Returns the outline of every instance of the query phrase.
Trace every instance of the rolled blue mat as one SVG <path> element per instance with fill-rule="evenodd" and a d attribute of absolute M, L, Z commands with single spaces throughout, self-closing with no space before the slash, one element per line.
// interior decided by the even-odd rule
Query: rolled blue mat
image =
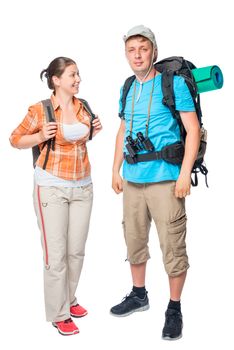
<path fill-rule="evenodd" d="M 221 70 L 218 66 L 214 65 L 215 66 L 210 66 L 199 68 L 193 69 L 192 72 L 197 86 L 198 92 L 199 93 L 210 91 L 222 88 L 223 84 L 223 75 Z"/>

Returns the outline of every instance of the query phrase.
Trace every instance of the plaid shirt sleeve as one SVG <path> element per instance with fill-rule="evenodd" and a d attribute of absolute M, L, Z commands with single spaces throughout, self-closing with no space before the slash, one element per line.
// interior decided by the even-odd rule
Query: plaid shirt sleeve
<path fill-rule="evenodd" d="M 38 112 L 34 106 L 30 106 L 32 107 L 29 107 L 28 112 L 23 120 L 18 126 L 12 133 L 10 137 L 10 143 L 11 143 L 13 147 L 17 147 L 17 145 L 22 136 L 26 135 L 30 135 L 38 132 L 40 129 L 38 114 Z"/>
<path fill-rule="evenodd" d="M 87 151 L 86 143 L 89 133 L 75 142 L 70 142 L 64 138 L 63 129 L 61 125 L 61 110 L 55 108 L 55 116 L 58 123 L 58 127 L 55 140 L 55 150 L 50 149 L 46 170 L 46 171 L 55 176 L 68 180 L 79 180 L 91 175 L 90 174 L 91 169 Z M 28 112 L 23 120 L 19 125 L 12 133 L 10 137 L 11 145 L 17 148 L 20 139 L 26 135 L 31 135 L 38 132 L 46 121 L 42 103 L 40 102 L 28 108 Z M 78 121 L 90 127 L 90 118 L 78 100 L 74 99 L 75 108 Z M 46 155 L 47 147 L 44 147 L 41 151 L 40 155 L 37 160 L 37 166 L 43 168 L 44 160 Z M 53 103 L 53 96 L 52 101 Z"/>

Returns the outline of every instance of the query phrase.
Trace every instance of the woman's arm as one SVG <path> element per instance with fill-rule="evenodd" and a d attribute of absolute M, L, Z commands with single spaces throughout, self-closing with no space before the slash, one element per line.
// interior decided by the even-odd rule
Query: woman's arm
<path fill-rule="evenodd" d="M 10 142 L 12 146 L 16 148 L 23 149 L 30 148 L 34 146 L 42 143 L 49 139 L 54 137 L 56 133 L 57 129 L 57 123 L 53 122 L 42 124 L 38 117 L 38 112 L 32 105 L 29 109 L 27 114 L 23 120 L 19 125 L 12 133 L 10 137 Z"/>

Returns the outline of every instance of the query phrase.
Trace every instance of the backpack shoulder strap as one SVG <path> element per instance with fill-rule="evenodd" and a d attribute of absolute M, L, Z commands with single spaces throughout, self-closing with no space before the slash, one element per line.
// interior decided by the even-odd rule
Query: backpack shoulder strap
<path fill-rule="evenodd" d="M 93 113 L 91 108 L 89 104 L 85 99 L 79 98 L 80 101 L 83 105 L 85 109 L 92 118 L 93 119 L 95 119 L 95 114 Z"/>
<path fill-rule="evenodd" d="M 175 104 L 174 85 L 174 72 L 171 70 L 166 70 L 162 72 L 161 77 L 161 82 L 163 98 L 162 101 L 163 104 L 168 107 L 174 118 L 177 118 Z"/>
<path fill-rule="evenodd" d="M 176 109 L 175 101 L 174 86 L 174 71 L 170 70 L 166 70 L 162 72 L 162 78 L 161 83 L 163 96 L 162 103 L 169 108 L 170 111 L 172 115 L 177 121 L 180 129 L 181 141 L 182 142 L 184 142 L 185 134 L 185 130 L 183 124 L 181 120 L 180 114 Z"/>
<path fill-rule="evenodd" d="M 90 131 L 89 140 L 92 140 L 93 128 L 92 122 L 96 117 L 91 108 L 89 104 L 85 99 L 79 98 L 80 101 L 83 105 L 85 109 L 90 116 L 91 118 L 91 122 Z"/>
<path fill-rule="evenodd" d="M 125 84 L 124 82 L 123 88 L 121 100 L 122 108 L 120 114 L 119 112 L 119 117 L 122 119 L 124 119 L 124 112 L 126 104 L 126 99 L 131 86 L 136 77 L 134 75 L 126 79 Z"/>
<path fill-rule="evenodd" d="M 53 105 L 52 104 L 51 99 L 41 100 L 43 107 L 47 122 L 55 122 L 55 118 Z M 48 160 L 51 147 L 54 152 L 55 148 L 55 138 L 47 140 L 44 144 L 43 147 L 44 148 L 46 144 L 47 146 L 46 154 L 43 166 L 43 168 L 45 171 Z"/>
<path fill-rule="evenodd" d="M 44 111 L 46 116 L 47 122 L 55 122 L 54 109 L 52 104 L 51 99 L 46 99 L 41 101 L 42 102 Z"/>

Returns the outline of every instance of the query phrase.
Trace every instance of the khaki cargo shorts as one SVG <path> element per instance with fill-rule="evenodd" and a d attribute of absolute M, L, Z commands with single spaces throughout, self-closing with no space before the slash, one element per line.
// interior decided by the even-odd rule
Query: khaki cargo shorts
<path fill-rule="evenodd" d="M 139 264 L 145 262 L 150 258 L 148 244 L 150 227 L 152 218 L 156 225 L 163 257 L 163 261 L 165 269 L 168 275 L 172 277 L 178 276 L 182 273 L 187 270 L 189 266 L 185 240 L 186 236 L 186 223 L 185 200 L 176 198 L 174 194 L 175 186 L 175 181 L 167 181 L 158 183 L 138 184 L 124 181 L 123 192 L 123 223 L 124 235 L 127 248 L 128 261 L 132 264 Z"/>

